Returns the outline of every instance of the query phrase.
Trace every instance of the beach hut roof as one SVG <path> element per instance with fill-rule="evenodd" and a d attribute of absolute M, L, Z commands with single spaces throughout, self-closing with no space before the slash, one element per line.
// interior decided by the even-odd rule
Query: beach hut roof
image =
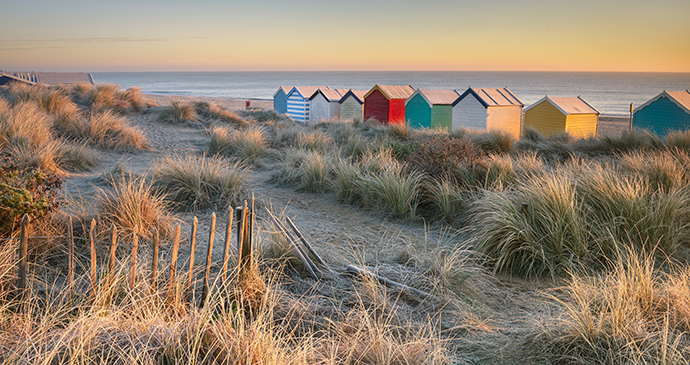
<path fill-rule="evenodd" d="M 39 83 L 47 84 L 51 85 L 66 84 L 94 84 L 93 78 L 90 73 L 64 72 L 34 72 L 37 78 Z"/>
<path fill-rule="evenodd" d="M 288 96 L 295 92 L 296 91 L 306 99 L 310 99 L 319 89 L 329 89 L 329 87 L 327 86 L 294 86 L 288 94 Z"/>
<path fill-rule="evenodd" d="M 286 95 L 291 91 L 292 87 L 288 86 L 283 86 L 281 85 L 276 91 L 273 95 L 274 99 L 280 91 L 284 91 L 282 92 Z"/>
<path fill-rule="evenodd" d="M 456 91 L 452 90 L 445 90 L 423 89 L 418 89 L 406 100 L 406 104 L 416 95 L 421 95 L 426 101 L 430 105 L 451 105 L 458 99 L 459 95 Z"/>
<path fill-rule="evenodd" d="M 388 100 L 395 99 L 406 99 L 416 91 L 411 85 L 376 85 L 366 93 L 364 97 L 367 97 L 376 90 L 379 90 Z"/>
<path fill-rule="evenodd" d="M 577 97 L 551 97 L 546 96 L 525 109 L 526 111 L 545 101 L 547 101 L 566 115 L 575 114 L 595 114 L 599 115 L 598 111 L 579 96 Z"/>
<path fill-rule="evenodd" d="M 364 101 L 364 98 L 367 93 L 370 90 L 353 90 L 351 89 L 345 93 L 342 97 L 340 101 L 341 104 L 348 96 L 353 96 L 361 105 Z"/>
<path fill-rule="evenodd" d="M 687 91 L 683 91 L 669 92 L 663 91 L 658 95 L 636 108 L 635 112 L 636 111 L 641 109 L 656 101 L 664 96 L 668 97 L 671 101 L 677 105 L 687 113 L 690 114 L 690 91 L 686 90 Z"/>
<path fill-rule="evenodd" d="M 318 94 L 322 94 L 326 100 L 330 102 L 335 101 L 339 101 L 348 90 L 349 89 L 329 89 L 331 88 L 324 89 L 320 88 L 308 99 L 313 99 Z"/>
<path fill-rule="evenodd" d="M 453 107 L 468 95 L 473 95 L 485 108 L 491 106 L 525 106 L 508 88 L 469 88 L 453 103 Z"/>

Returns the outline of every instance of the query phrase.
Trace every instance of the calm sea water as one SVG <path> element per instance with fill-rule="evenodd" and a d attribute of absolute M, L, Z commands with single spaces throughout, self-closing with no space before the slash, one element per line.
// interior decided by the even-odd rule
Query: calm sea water
<path fill-rule="evenodd" d="M 333 88 L 370 89 L 375 83 L 392 85 L 409 84 L 417 88 L 440 89 L 456 89 L 462 92 L 469 87 L 507 87 L 527 106 L 546 96 L 580 96 L 604 114 L 613 115 L 627 115 L 630 103 L 639 105 L 663 91 L 677 91 L 690 89 L 690 73 L 609 73 L 587 72 L 378 72 L 367 72 L 127 72 L 93 73 L 95 83 L 114 83 L 123 88 L 138 86 L 146 93 L 236 98 L 270 99 L 280 85 L 327 85 Z"/>

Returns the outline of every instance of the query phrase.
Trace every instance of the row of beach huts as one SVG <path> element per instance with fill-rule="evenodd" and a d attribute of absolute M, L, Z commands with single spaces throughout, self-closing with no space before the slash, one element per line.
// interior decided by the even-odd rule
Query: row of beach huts
<path fill-rule="evenodd" d="M 407 123 L 414 128 L 447 129 L 463 128 L 480 131 L 501 131 L 518 139 L 525 127 L 530 127 L 547 136 L 565 132 L 579 139 L 597 136 L 600 112 L 580 97 L 546 97 L 527 107 L 507 88 L 470 88 L 462 92 L 455 90 L 438 90 L 414 88 L 410 85 L 376 85 L 369 90 L 336 89 L 325 86 L 280 86 L 273 96 L 274 109 L 279 113 L 286 114 L 297 122 L 305 124 L 331 120 L 374 119 L 383 123 Z M 673 130 L 686 130 L 690 128 L 690 90 L 674 92 L 663 92 L 635 109 L 633 113 L 632 127 L 645 129 L 662 136 Z"/>

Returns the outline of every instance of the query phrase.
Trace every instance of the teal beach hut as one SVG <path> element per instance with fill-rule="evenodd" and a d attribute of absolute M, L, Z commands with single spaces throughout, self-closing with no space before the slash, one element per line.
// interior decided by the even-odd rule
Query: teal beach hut
<path fill-rule="evenodd" d="M 686 91 L 668 92 L 664 91 L 655 97 L 640 106 L 634 110 L 632 123 L 633 127 L 647 130 L 661 137 L 673 131 L 680 131 L 690 129 L 690 91 Z"/>
<path fill-rule="evenodd" d="M 287 113 L 287 95 L 292 88 L 293 87 L 280 86 L 273 96 L 273 106 L 275 111 L 280 114 L 284 114 Z"/>
<path fill-rule="evenodd" d="M 406 100 L 405 107 L 405 116 L 411 127 L 416 128 L 443 129 L 451 130 L 452 125 L 452 105 L 460 95 L 452 90 L 440 90 L 418 89 Z"/>

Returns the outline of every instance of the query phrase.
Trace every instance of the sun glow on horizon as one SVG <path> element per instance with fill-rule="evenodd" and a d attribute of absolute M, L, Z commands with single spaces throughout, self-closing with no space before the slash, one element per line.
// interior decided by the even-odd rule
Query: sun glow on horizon
<path fill-rule="evenodd" d="M 18 14 L 0 23 L 0 68 L 17 70 L 92 71 L 358 71 L 408 70 L 453 71 L 573 71 L 690 72 L 690 23 L 685 20 L 690 11 L 690 1 L 662 0 L 658 3 L 584 0 L 576 5 L 533 0 L 517 3 L 504 0 L 479 4 L 467 1 L 436 0 L 422 4 L 405 0 L 390 4 L 357 0 L 347 4 L 316 3 L 306 0 L 298 0 L 290 4 L 267 0 L 240 5 L 206 1 L 195 6 L 180 1 L 141 4 L 128 0 L 115 4 L 81 4 L 75 1 L 57 4 L 36 0 L 8 4 L 8 14 Z"/>

